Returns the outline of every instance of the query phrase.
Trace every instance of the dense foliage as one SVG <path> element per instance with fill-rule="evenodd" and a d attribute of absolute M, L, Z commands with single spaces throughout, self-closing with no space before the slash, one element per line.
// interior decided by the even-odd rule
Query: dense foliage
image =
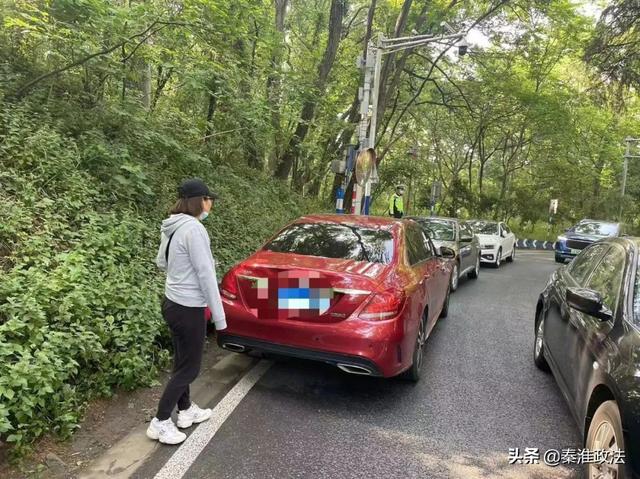
<path fill-rule="evenodd" d="M 66 436 L 75 428 L 88 398 L 153 382 L 157 366 L 166 359 L 164 329 L 157 308 L 163 278 L 153 267 L 159 225 L 181 179 L 197 174 L 213 184 L 223 197 L 209 223 L 215 255 L 223 271 L 256 247 L 280 225 L 306 211 L 332 208 L 336 179 L 328 167 L 355 139 L 360 74 L 355 61 L 371 38 L 446 32 L 443 20 L 457 28 L 471 28 L 478 39 L 467 56 L 459 58 L 452 43 L 387 55 L 382 70 L 377 151 L 381 181 L 374 190 L 374 211 L 382 213 L 395 182 L 408 184 L 407 208 L 413 213 L 427 212 L 431 185 L 438 180 L 444 187 L 436 211 L 449 215 L 494 217 L 509 220 L 517 231 L 539 237 L 550 235 L 563 224 L 585 216 L 615 218 L 622 212 L 626 222 L 636 224 L 640 211 L 640 166 L 631 163 L 625 201 L 619 200 L 624 137 L 640 135 L 636 52 L 622 45 L 637 35 L 634 1 L 614 1 L 599 21 L 579 1 L 433 0 L 145 0 L 0 0 L 0 438 L 24 448 L 48 429 Z M 558 198 L 561 204 L 553 227 L 547 224 L 549 199 Z"/>

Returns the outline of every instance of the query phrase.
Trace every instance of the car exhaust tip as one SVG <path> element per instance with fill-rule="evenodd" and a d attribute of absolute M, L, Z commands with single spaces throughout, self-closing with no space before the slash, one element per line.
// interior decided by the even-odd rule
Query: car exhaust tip
<path fill-rule="evenodd" d="M 245 346 L 233 343 L 224 343 L 223 345 L 222 343 L 222 348 L 233 352 L 242 353 L 247 351 L 247 349 Z"/>
<path fill-rule="evenodd" d="M 347 373 L 351 374 L 371 376 L 374 373 L 369 369 L 362 366 L 350 364 L 337 364 L 337 367 L 341 370 Z"/>

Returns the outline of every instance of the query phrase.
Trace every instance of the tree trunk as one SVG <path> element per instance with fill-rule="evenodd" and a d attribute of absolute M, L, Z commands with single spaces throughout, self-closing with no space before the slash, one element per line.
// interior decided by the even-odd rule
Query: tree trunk
<path fill-rule="evenodd" d="M 142 96 L 142 103 L 144 108 L 149 112 L 151 108 L 151 88 L 152 78 L 151 63 L 144 63 L 143 66 Z"/>
<path fill-rule="evenodd" d="M 248 109 L 242 112 L 239 121 L 243 128 L 244 148 L 246 156 L 246 160 L 249 167 L 262 171 L 262 160 L 259 152 L 254 130 L 250 117 L 245 113 Z M 235 48 L 238 53 L 242 66 L 246 73 L 242 74 L 239 86 L 238 97 L 242 99 L 249 104 L 252 100 L 251 84 L 248 80 L 254 67 L 253 62 L 253 56 L 255 52 L 255 42 L 251 55 L 248 54 L 245 41 L 241 38 L 235 43 Z"/>
<path fill-rule="evenodd" d="M 378 98 L 377 113 L 377 125 L 381 124 L 382 117 L 383 117 L 387 99 L 387 95 L 392 93 L 386 89 L 387 80 L 394 68 L 396 53 L 391 53 L 386 56 L 381 69 L 380 78 L 380 89 Z M 409 14 L 413 0 L 404 0 L 402 8 L 397 18 L 393 37 L 396 38 L 401 36 L 405 29 L 407 24 Z"/>
<path fill-rule="evenodd" d="M 275 27 L 278 37 L 278 41 L 272 52 L 270 63 L 271 65 L 270 72 L 267 78 L 267 99 L 271 114 L 271 126 L 273 130 L 274 142 L 273 158 L 276 164 L 280 157 L 282 146 L 281 118 L 280 113 L 281 89 L 281 69 L 284 46 L 285 26 L 285 21 L 289 0 L 274 0 L 275 14 Z"/>
<path fill-rule="evenodd" d="M 205 138 L 205 142 L 209 143 L 212 137 L 213 129 L 213 118 L 217 104 L 216 87 L 217 80 L 215 78 L 211 83 L 210 90 L 208 96 L 208 104 L 206 122 Z"/>
<path fill-rule="evenodd" d="M 345 11 L 345 0 L 332 0 L 329 22 L 329 35 L 323 58 L 318 67 L 318 74 L 313 91 L 305 100 L 301 115 L 293 135 L 287 146 L 285 151 L 276 168 L 274 176 L 280 179 L 286 179 L 289 175 L 295 157 L 299 159 L 300 146 L 308 132 L 309 126 L 314 117 L 318 99 L 324 93 L 327 81 L 335 60 L 342 33 L 342 22 Z M 300 190 L 302 185 L 296 183 L 295 187 Z"/>

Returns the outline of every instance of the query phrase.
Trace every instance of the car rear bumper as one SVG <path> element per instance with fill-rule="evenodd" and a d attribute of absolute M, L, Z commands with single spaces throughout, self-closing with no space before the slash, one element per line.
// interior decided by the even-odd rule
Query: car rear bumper
<path fill-rule="evenodd" d="M 382 321 L 364 321 L 353 318 L 331 323 L 318 323 L 295 320 L 259 319 L 241 306 L 233 305 L 226 301 L 224 303 L 228 327 L 218 333 L 218 344 L 223 348 L 240 352 L 251 350 L 320 361 L 334 365 L 353 365 L 367 369 L 369 375 L 392 377 L 407 369 L 411 363 L 415 336 L 412 340 L 404 332 L 402 316 Z M 233 343 L 246 349 L 234 348 Z"/>
<path fill-rule="evenodd" d="M 383 376 L 376 364 L 372 361 L 366 358 L 359 357 L 295 347 L 249 338 L 229 334 L 219 333 L 217 337 L 217 342 L 220 347 L 236 352 L 245 352 L 254 351 L 279 355 L 327 363 L 338 367 L 351 368 L 354 373 L 359 374 L 377 376 Z"/>

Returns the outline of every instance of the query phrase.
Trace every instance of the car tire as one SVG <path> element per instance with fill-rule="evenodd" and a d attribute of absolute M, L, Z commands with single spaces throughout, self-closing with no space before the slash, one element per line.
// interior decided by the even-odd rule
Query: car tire
<path fill-rule="evenodd" d="M 585 449 L 592 451 L 597 450 L 616 450 L 625 451 L 624 436 L 622 431 L 621 418 L 619 408 L 614 400 L 609 400 L 602 403 L 596 411 L 590 424 L 585 445 Z M 615 477 L 618 479 L 624 479 L 630 477 L 626 468 L 625 464 L 599 464 L 595 462 L 587 464 L 587 478 L 606 477 Z M 614 475 L 604 475 L 603 472 L 612 472 L 612 466 L 617 473 Z"/>
<path fill-rule="evenodd" d="M 448 315 L 449 306 L 450 298 L 450 290 L 448 287 L 447 293 L 445 299 L 445 301 L 439 316 L 441 318 L 446 318 Z"/>
<path fill-rule="evenodd" d="M 541 307 L 536 318 L 535 328 L 534 351 L 534 364 L 541 370 L 547 372 L 550 370 L 549 366 L 545 358 L 544 335 L 544 322 L 545 320 L 543 308 Z"/>
<path fill-rule="evenodd" d="M 475 268 L 467 274 L 468 278 L 473 279 L 477 279 L 479 275 L 480 269 L 480 261 L 481 263 L 480 255 L 478 255 L 477 258 Z"/>
<path fill-rule="evenodd" d="M 427 310 L 425 309 L 421 319 L 415 343 L 414 351 L 412 357 L 412 363 L 410 367 L 400 375 L 401 378 L 414 383 L 418 382 L 420 378 L 422 364 L 423 362 L 424 345 L 426 341 L 427 315 Z"/>
<path fill-rule="evenodd" d="M 515 259 L 515 246 L 514 244 L 511 255 L 506 259 L 506 262 L 511 263 L 513 263 Z"/>
<path fill-rule="evenodd" d="M 493 265 L 494 267 L 494 268 L 498 269 L 500 267 L 502 258 L 501 259 L 502 253 L 502 248 L 498 248 L 500 249 L 497 251 L 496 259 Z"/>
<path fill-rule="evenodd" d="M 560 257 L 562 256 L 555 255 L 555 262 L 558 263 L 563 263 L 565 262 L 564 258 Z"/>
<path fill-rule="evenodd" d="M 460 269 L 458 261 L 456 260 L 453 267 L 450 279 L 450 290 L 451 292 L 455 292 L 458 288 L 460 276 Z"/>

